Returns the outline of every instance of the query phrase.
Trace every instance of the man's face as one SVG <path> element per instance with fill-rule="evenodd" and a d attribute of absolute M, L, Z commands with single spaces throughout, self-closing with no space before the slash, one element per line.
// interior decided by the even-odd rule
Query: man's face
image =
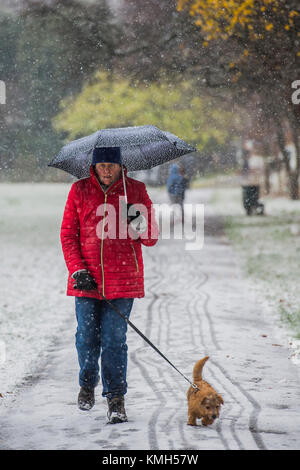
<path fill-rule="evenodd" d="M 121 165 L 114 163 L 97 163 L 95 166 L 95 170 L 100 180 L 100 182 L 106 185 L 110 185 L 115 182 L 120 178 L 121 170 Z"/>

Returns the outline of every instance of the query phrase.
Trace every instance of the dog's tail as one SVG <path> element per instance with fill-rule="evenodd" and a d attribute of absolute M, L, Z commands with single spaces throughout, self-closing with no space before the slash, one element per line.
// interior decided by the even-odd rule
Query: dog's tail
<path fill-rule="evenodd" d="M 202 379 L 202 370 L 204 365 L 209 358 L 208 356 L 207 356 L 202 359 L 196 362 L 196 363 L 193 369 L 193 380 L 194 382 L 201 381 Z"/>

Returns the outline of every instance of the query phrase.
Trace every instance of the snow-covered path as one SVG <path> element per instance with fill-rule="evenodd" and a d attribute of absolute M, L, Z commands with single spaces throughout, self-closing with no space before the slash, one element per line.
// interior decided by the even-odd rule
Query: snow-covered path
<path fill-rule="evenodd" d="M 78 386 L 77 382 L 78 368 L 74 341 L 75 327 L 73 302 L 65 316 L 71 318 L 49 350 L 36 374 L 25 382 L 13 400 L 0 409 L 1 428 L 0 433 L 0 449 L 93 449 L 97 450 L 160 449 L 168 450 L 207 449 L 300 449 L 300 391 L 299 370 L 288 358 L 288 350 L 280 345 L 270 318 L 264 313 L 252 290 L 241 276 L 232 248 L 223 234 L 221 221 L 207 208 L 205 247 L 199 251 L 186 251 L 182 240 L 160 240 L 155 248 L 144 249 L 146 285 L 146 298 L 135 301 L 131 320 L 190 379 L 194 362 L 205 355 L 211 356 L 204 369 L 204 377 L 223 395 L 225 403 L 219 420 L 209 427 L 191 427 L 186 425 L 187 418 L 186 393 L 189 384 L 178 374 L 132 330 L 128 331 L 129 360 L 128 369 L 128 392 L 125 405 L 130 422 L 112 426 L 106 424 L 106 403 L 98 386 L 96 405 L 90 412 L 82 412 L 77 409 Z M 207 197 L 207 193 L 199 191 L 195 195 L 203 203 Z"/>

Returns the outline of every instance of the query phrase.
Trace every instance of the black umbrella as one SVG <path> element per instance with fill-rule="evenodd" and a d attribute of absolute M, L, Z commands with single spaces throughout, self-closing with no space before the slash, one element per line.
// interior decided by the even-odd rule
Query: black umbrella
<path fill-rule="evenodd" d="M 135 171 L 149 169 L 179 157 L 185 154 L 196 151 L 196 149 L 171 133 L 162 131 L 156 127 L 151 125 L 119 128 L 106 129 L 100 130 L 88 136 L 72 141 L 64 146 L 60 151 L 48 165 L 48 166 L 61 169 L 79 178 L 84 178 L 89 176 L 89 170 L 92 160 L 92 155 L 94 147 L 120 147 L 123 163 L 129 171 Z"/>

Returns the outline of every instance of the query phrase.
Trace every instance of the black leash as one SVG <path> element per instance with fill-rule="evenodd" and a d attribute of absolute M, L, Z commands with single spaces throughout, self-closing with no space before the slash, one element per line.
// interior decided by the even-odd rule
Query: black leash
<path fill-rule="evenodd" d="M 173 363 L 151 342 L 134 324 L 127 318 L 122 314 L 118 308 L 103 295 L 97 290 L 98 294 L 106 301 L 121 318 L 125 320 L 128 325 L 136 331 L 153 349 L 171 365 L 185 380 L 189 382 L 189 383 L 196 391 L 200 389 L 186 377 L 183 373 L 179 371 Z"/>

